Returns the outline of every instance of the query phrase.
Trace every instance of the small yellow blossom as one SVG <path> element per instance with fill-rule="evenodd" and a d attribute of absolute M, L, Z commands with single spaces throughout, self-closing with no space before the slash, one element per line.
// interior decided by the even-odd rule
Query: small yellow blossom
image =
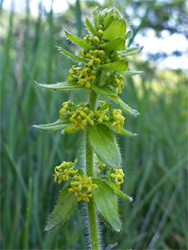
<path fill-rule="evenodd" d="M 123 177 L 124 179 L 124 174 L 122 169 L 113 169 L 113 173 L 109 174 L 109 176 L 113 178 L 115 182 L 116 188 L 117 191 L 120 187 L 120 186 L 124 181 Z"/>
<path fill-rule="evenodd" d="M 117 132 L 121 132 L 120 131 L 124 124 L 125 117 L 123 116 L 122 115 L 122 111 L 119 109 L 113 109 L 112 113 L 113 123 L 111 125 L 112 127 L 116 127 L 117 128 Z"/>
<path fill-rule="evenodd" d="M 92 177 L 88 177 L 87 175 L 83 174 L 82 176 L 80 175 L 75 175 L 74 177 L 74 181 L 73 181 L 70 183 L 71 187 L 68 191 L 70 192 L 74 192 L 75 197 L 79 197 L 77 199 L 77 201 L 85 200 L 83 201 L 89 202 L 90 200 L 88 199 L 92 197 L 91 190 L 97 188 L 97 184 L 93 184 L 92 181 Z"/>
<path fill-rule="evenodd" d="M 73 163 L 71 162 L 67 162 L 63 161 L 60 165 L 55 167 L 54 172 L 55 173 L 54 176 L 54 181 L 55 183 L 58 177 L 58 184 L 59 184 L 63 181 L 69 181 L 69 177 L 74 177 L 78 172 L 78 170 L 75 170 L 73 167 Z"/>
<path fill-rule="evenodd" d="M 107 115 L 108 111 L 109 113 L 109 108 L 104 109 L 106 110 L 99 110 L 95 111 L 95 117 L 96 117 L 99 124 L 103 123 L 105 121 L 109 121 L 109 117 Z"/>

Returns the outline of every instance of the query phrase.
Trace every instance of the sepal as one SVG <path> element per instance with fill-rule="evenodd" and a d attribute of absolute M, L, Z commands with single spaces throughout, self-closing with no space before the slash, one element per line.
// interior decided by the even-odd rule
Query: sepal
<path fill-rule="evenodd" d="M 71 187 L 69 183 L 62 191 L 61 191 L 59 196 L 58 201 L 54 209 L 50 215 L 48 219 L 47 226 L 45 227 L 45 231 L 50 231 L 60 226 L 68 219 L 72 212 L 75 206 L 76 200 L 77 199 L 74 195 L 74 193 L 67 192 L 69 191 L 67 190 Z"/>

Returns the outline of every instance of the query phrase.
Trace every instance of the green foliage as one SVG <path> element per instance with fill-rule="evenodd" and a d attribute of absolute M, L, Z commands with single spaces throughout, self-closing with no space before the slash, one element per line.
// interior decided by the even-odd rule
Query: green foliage
<path fill-rule="evenodd" d="M 122 71 L 126 71 L 127 67 L 127 60 L 124 59 L 116 62 L 115 62 L 107 64 L 105 64 L 100 67 L 102 69 L 100 70 L 109 71 L 116 71 L 120 72 Z"/>
<path fill-rule="evenodd" d="M 69 193 L 68 190 L 70 187 L 70 185 L 69 185 L 64 188 L 63 189 L 60 193 L 57 204 L 52 212 L 49 217 L 48 220 L 47 226 L 45 227 L 45 231 L 50 231 L 54 229 L 59 226 L 67 220 L 72 212 L 75 206 L 76 200 L 76 196 L 75 198 L 74 193 Z"/>
<path fill-rule="evenodd" d="M 81 58 L 66 50 L 60 47 L 58 47 L 59 52 L 60 51 L 65 55 L 74 61 L 79 62 L 86 64 L 87 62 L 87 60 L 81 59 Z"/>
<path fill-rule="evenodd" d="M 54 84 L 40 84 L 36 82 L 34 83 L 39 87 L 44 88 L 50 90 L 66 90 L 79 89 L 83 89 L 84 87 L 84 86 L 76 84 L 76 82 L 61 82 Z"/>
<path fill-rule="evenodd" d="M 56 131 L 61 130 L 65 128 L 71 124 L 69 120 L 69 118 L 65 117 L 66 118 L 61 118 L 56 121 L 56 122 L 48 124 L 37 125 L 33 125 L 33 127 L 41 130 L 48 131 Z"/>
<path fill-rule="evenodd" d="M 98 186 L 98 188 L 97 189 L 92 191 L 93 196 L 96 207 L 99 214 L 106 223 L 107 224 L 115 231 L 118 232 L 120 232 L 121 226 L 121 222 L 119 217 L 118 206 L 118 201 L 117 196 L 114 192 L 113 189 L 111 189 L 109 185 L 108 185 L 104 182 L 100 180 L 95 180 L 95 182 Z"/>
<path fill-rule="evenodd" d="M 85 49 L 93 49 L 94 47 L 90 45 L 86 42 L 78 37 L 72 34 L 65 30 L 65 33 L 68 39 L 72 41 L 74 43 Z"/>
<path fill-rule="evenodd" d="M 109 40 L 113 40 L 117 38 L 124 37 L 126 30 L 126 24 L 124 19 L 121 20 L 113 23 L 104 31 L 103 38 L 103 39 L 107 41 Z"/>
<path fill-rule="evenodd" d="M 130 56 L 135 54 L 140 53 L 143 48 L 144 47 L 133 47 L 131 48 L 127 48 L 124 50 L 118 53 L 122 56 Z"/>
<path fill-rule="evenodd" d="M 1 9 L 2 28 L 0 53 L 2 62 L 2 72 L 6 77 L 1 78 L 1 99 L 2 103 L 1 118 L 1 239 L 1 249 L 57 249 L 61 248 L 70 249 L 86 249 L 86 243 L 84 239 L 84 231 L 81 216 L 81 207 L 78 205 L 69 221 L 63 225 L 60 233 L 54 232 L 44 233 L 45 221 L 57 199 L 58 187 L 51 182 L 54 163 L 58 163 L 63 159 L 73 159 L 81 154 L 80 135 L 76 133 L 63 136 L 59 133 L 45 133 L 30 128 L 32 124 L 55 121 L 58 115 L 57 109 L 61 106 L 61 100 L 74 99 L 74 96 L 86 98 L 86 94 L 80 92 L 57 92 L 53 93 L 37 89 L 33 84 L 33 79 L 42 82 L 48 83 L 66 80 L 68 70 L 72 66 L 71 62 L 58 55 L 54 45 L 63 46 L 72 52 L 72 48 L 62 36 L 62 24 L 73 33 L 77 34 L 77 20 L 74 15 L 76 7 L 74 6 L 58 17 L 53 14 L 41 17 L 39 12 L 39 16 L 34 19 L 31 15 L 31 11 L 28 4 L 26 15 L 21 17 L 15 14 L 9 26 L 9 15 Z M 153 249 L 187 249 L 186 236 L 187 229 L 186 220 L 186 208 L 180 205 L 185 203 L 187 185 L 185 176 L 187 161 L 186 131 L 187 127 L 186 112 L 187 93 L 186 78 L 182 71 L 161 70 L 147 62 L 139 61 L 135 55 L 134 62 L 129 62 L 130 70 L 140 69 L 147 73 L 133 78 L 126 78 L 126 85 L 121 98 L 140 111 L 142 115 L 137 120 L 127 117 L 126 122 L 126 128 L 139 134 L 133 141 L 127 138 L 120 137 L 118 141 L 121 148 L 122 156 L 126 155 L 126 162 L 125 185 L 122 185 L 122 191 L 134 197 L 134 202 L 131 208 L 128 202 L 122 200 L 119 207 L 121 218 L 124 224 L 119 235 L 105 228 L 103 232 L 104 246 L 118 242 L 117 249 L 147 249 L 149 245 Z M 183 11 L 178 6 L 183 5 L 183 1 L 173 1 L 169 5 L 172 11 L 162 3 L 154 11 L 159 31 L 163 30 L 163 21 L 166 17 L 157 13 L 162 11 L 167 13 L 168 17 L 177 18 L 172 14 L 174 10 Z M 132 5 L 135 10 L 141 5 L 144 10 L 147 6 L 147 2 L 117 1 L 112 2 L 121 10 L 126 11 L 125 4 Z M 82 7 L 82 17 L 90 12 L 92 3 L 88 1 Z M 155 28 L 150 14 L 143 27 L 150 25 Z M 140 11 L 134 11 L 133 15 L 139 15 Z M 49 29 L 49 19 L 53 23 Z M 139 33 L 144 32 L 141 27 Z M 55 43 L 50 44 L 54 39 Z"/>
<path fill-rule="evenodd" d="M 125 39 L 123 38 L 117 38 L 115 39 L 103 44 L 101 44 L 101 48 L 105 50 L 106 51 L 111 51 L 109 50 L 117 51 L 124 50 L 125 48 Z"/>
<path fill-rule="evenodd" d="M 119 168 L 121 163 L 121 157 L 118 145 L 117 144 L 115 136 L 109 128 L 104 125 L 98 125 L 93 127 L 91 126 L 88 127 L 89 135 L 89 140 L 94 151 L 101 160 L 109 166 L 113 168 Z"/>

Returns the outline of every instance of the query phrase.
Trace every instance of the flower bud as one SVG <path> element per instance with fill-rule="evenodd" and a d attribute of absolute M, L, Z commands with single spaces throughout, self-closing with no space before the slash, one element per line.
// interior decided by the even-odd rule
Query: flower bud
<path fill-rule="evenodd" d="M 100 39 L 96 36 L 92 38 L 93 43 L 97 45 L 98 43 L 99 45 Z"/>
<path fill-rule="evenodd" d="M 98 53 L 98 55 L 101 59 L 102 58 L 106 55 L 105 54 L 104 50 L 100 50 Z"/>
<path fill-rule="evenodd" d="M 102 37 L 103 33 L 104 32 L 100 29 L 100 31 L 99 29 L 97 33 L 99 37 Z"/>

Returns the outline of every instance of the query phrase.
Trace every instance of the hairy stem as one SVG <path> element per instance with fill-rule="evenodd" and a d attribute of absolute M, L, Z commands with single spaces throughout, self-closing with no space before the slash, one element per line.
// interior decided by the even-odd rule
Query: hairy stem
<path fill-rule="evenodd" d="M 97 217 L 94 204 L 93 197 L 92 199 L 91 197 L 90 202 L 88 202 L 88 213 L 89 225 L 90 235 L 91 245 L 93 250 L 97 250 L 99 249 L 99 245 L 97 227 Z M 95 173 L 94 172 L 94 153 L 91 147 L 88 136 L 88 127 L 86 130 L 86 174 L 89 176 L 93 177 Z M 96 107 L 97 98 L 97 94 L 93 91 L 92 90 L 90 94 L 90 98 L 89 102 L 91 106 L 91 109 L 94 111 Z"/>

